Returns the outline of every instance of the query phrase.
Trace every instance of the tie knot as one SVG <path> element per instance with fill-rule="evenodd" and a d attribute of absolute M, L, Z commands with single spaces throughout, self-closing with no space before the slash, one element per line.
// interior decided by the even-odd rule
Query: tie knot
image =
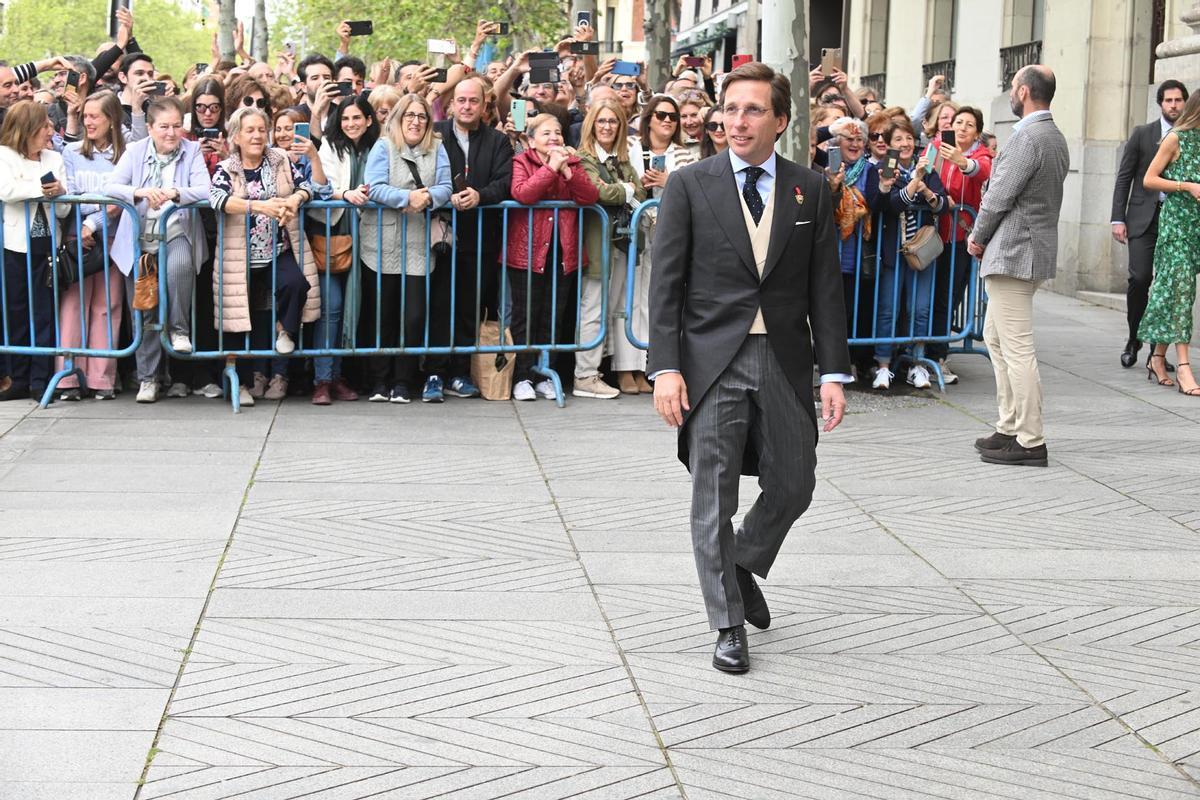
<path fill-rule="evenodd" d="M 748 182 L 755 183 L 766 172 L 763 168 L 755 166 L 749 166 L 743 169 Z"/>

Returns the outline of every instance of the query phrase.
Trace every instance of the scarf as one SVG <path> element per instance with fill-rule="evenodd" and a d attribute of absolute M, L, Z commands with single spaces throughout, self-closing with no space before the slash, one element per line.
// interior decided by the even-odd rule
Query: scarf
<path fill-rule="evenodd" d="M 182 146 L 177 147 L 174 151 L 161 157 L 157 152 L 152 144 L 148 149 L 147 164 L 149 171 L 148 177 L 149 185 L 154 188 L 162 188 L 163 173 L 166 168 L 177 161 L 182 154 Z"/>
<path fill-rule="evenodd" d="M 834 212 L 840 238 L 845 241 L 852 236 L 858 221 L 863 220 L 862 231 L 864 239 L 870 239 L 872 232 L 872 226 L 865 198 L 856 185 L 869 163 L 869 159 L 861 156 L 850 169 L 846 171 L 839 200 Z"/>

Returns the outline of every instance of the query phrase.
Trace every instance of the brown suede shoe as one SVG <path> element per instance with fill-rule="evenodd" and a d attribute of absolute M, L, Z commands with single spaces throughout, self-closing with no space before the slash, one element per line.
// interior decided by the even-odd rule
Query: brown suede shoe
<path fill-rule="evenodd" d="M 326 406 L 331 405 L 332 402 L 330 394 L 331 383 L 326 381 L 316 382 L 313 391 L 311 401 L 313 405 Z"/>

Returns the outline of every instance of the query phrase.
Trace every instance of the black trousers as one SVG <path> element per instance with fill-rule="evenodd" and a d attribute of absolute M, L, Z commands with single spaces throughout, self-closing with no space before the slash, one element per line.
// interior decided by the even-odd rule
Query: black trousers
<path fill-rule="evenodd" d="M 251 320 L 250 344 L 253 349 L 260 350 L 272 349 L 276 336 L 271 320 L 273 301 L 276 321 L 297 341 L 300 322 L 309 287 L 308 281 L 296 261 L 293 253 L 289 250 L 277 256 L 274 292 L 272 297 L 271 267 L 250 269 L 248 296 Z M 271 359 L 270 367 L 266 358 L 242 359 L 238 363 L 239 376 L 244 383 L 251 383 L 254 371 L 266 374 L 269 368 L 273 373 L 286 374 L 286 359 Z M 225 339 L 229 343 L 229 333 Z"/>
<path fill-rule="evenodd" d="M 30 242 L 31 252 L 29 260 L 25 254 L 5 249 L 3 256 L 3 276 L 6 302 L 3 312 L 4 333 L 10 346 L 54 347 L 56 338 L 55 323 L 56 304 L 53 289 L 45 285 L 49 272 L 49 239 L 42 242 L 35 240 Z M 40 394 L 48 384 L 53 365 L 53 356 L 5 355 L 0 363 L 0 375 L 9 374 L 15 387 L 28 388 L 35 394 Z M 0 333 L 0 345 L 5 342 Z"/>
<path fill-rule="evenodd" d="M 498 282 L 496 252 L 485 252 L 478 257 L 475 253 L 460 249 L 457 253 L 457 268 L 453 269 L 449 256 L 439 258 L 437 268 L 432 277 L 430 315 L 431 346 L 450 346 L 469 347 L 476 343 L 478 326 L 476 320 L 482 320 L 481 298 L 491 296 L 490 314 L 495 318 L 495 293 Z M 470 375 L 470 358 L 468 354 L 428 356 L 425 360 L 426 372 L 449 379 Z M 453 304 L 451 295 L 453 286 Z"/>
<path fill-rule="evenodd" d="M 369 268 L 362 271 L 362 298 L 359 346 L 370 348 L 376 347 L 376 332 L 380 347 L 421 347 L 425 345 L 426 276 L 409 276 L 402 274 L 381 274 Z M 372 387 L 381 387 L 386 390 L 398 385 L 413 389 L 417 376 L 419 357 L 375 355 L 368 359 L 368 377 Z M 379 306 L 378 322 L 376 316 L 377 301 Z M 401 308 L 403 290 L 403 315 Z"/>
<path fill-rule="evenodd" d="M 510 328 L 515 345 L 536 346 L 563 342 L 560 332 L 566 327 L 564 323 L 569 305 L 574 303 L 576 272 L 567 277 L 550 259 L 546 272 L 538 273 L 526 269 L 507 268 L 508 282 L 512 299 Z M 517 353 L 514 381 L 529 380 L 535 384 L 543 378 L 532 371 L 540 355 L 535 349 Z M 555 278 L 552 269 L 559 269 L 555 291 Z"/>
<path fill-rule="evenodd" d="M 931 330 L 934 336 L 947 336 L 951 334 L 951 321 L 962 305 L 971 272 L 971 258 L 967 250 L 965 238 L 952 244 L 946 244 L 935 265 L 935 285 L 931 319 Z M 933 360 L 943 360 L 949 353 L 949 344 L 938 342 L 929 344 L 926 348 L 926 355 Z"/>
<path fill-rule="evenodd" d="M 1145 312 L 1153 276 L 1153 262 L 1158 230 L 1159 211 L 1157 209 L 1150 224 L 1142 236 L 1128 238 L 1128 269 L 1129 273 L 1127 291 L 1127 317 L 1130 340 L 1138 340 L 1138 329 Z"/>

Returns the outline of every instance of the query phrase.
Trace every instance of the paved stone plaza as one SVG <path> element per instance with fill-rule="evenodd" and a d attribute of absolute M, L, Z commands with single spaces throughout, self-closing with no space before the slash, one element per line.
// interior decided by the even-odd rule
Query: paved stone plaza
<path fill-rule="evenodd" d="M 649 398 L 521 404 L 449 401 L 443 407 L 342 404 L 324 410 L 293 399 L 231 415 L 225 405 L 197 397 L 138 407 L 131 401 L 0 405 L 0 799 L 7 800 L 475 798 L 870 798 L 1159 799 L 1200 797 L 1200 404 L 1116 365 L 1125 327 L 1121 314 L 1042 292 L 1036 301 L 1051 463 L 1047 470 L 982 465 L 970 444 L 993 416 L 990 366 L 979 356 L 954 359 L 964 382 L 944 396 L 871 397 L 854 392 L 846 425 L 821 440 L 816 502 L 792 533 L 764 589 L 775 616 L 771 630 L 751 633 L 753 671 L 740 677 L 715 672 L 688 541 L 688 475 L 675 460 L 673 436 L 653 415 Z"/>

